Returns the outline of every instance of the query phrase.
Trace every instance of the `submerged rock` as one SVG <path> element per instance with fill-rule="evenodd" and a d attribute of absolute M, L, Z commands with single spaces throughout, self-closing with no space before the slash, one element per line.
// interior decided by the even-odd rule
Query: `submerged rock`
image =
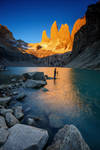
<path fill-rule="evenodd" d="M 4 144 L 6 141 L 9 134 L 8 130 L 4 129 L 5 128 L 0 128 L 0 146 Z"/>
<path fill-rule="evenodd" d="M 26 125 L 16 124 L 16 125 L 9 129 L 9 133 L 10 133 L 8 138 L 6 142 L 3 147 L 4 149 L 5 150 L 33 150 L 31 149 L 36 150 L 42 150 L 46 143 L 47 143 L 48 137 L 48 132 L 45 130 L 33 127 L 28 126 Z"/>
<path fill-rule="evenodd" d="M 36 80 L 40 80 L 45 81 L 45 77 L 44 72 L 31 72 L 23 74 L 23 76 L 26 80 L 29 79 Z"/>
<path fill-rule="evenodd" d="M 49 122 L 51 127 L 56 128 L 60 128 L 64 126 L 64 123 L 60 116 L 56 114 L 50 114 L 49 117 Z"/>
<path fill-rule="evenodd" d="M 0 116 L 0 128 L 4 128 L 7 129 L 8 128 L 6 124 L 5 119 L 3 116 Z"/>
<path fill-rule="evenodd" d="M 65 125 L 64 128 L 60 129 L 55 136 L 53 141 L 52 145 L 47 148 L 47 150 L 90 150 L 89 146 L 87 145 L 81 135 L 81 134 L 77 128 L 73 125 Z"/>
<path fill-rule="evenodd" d="M 10 113 L 6 113 L 5 117 L 6 119 L 7 125 L 10 127 L 14 126 L 16 124 L 20 122 L 15 118 L 15 116 L 14 115 Z"/>
<path fill-rule="evenodd" d="M 21 93 L 18 95 L 17 95 L 16 99 L 19 100 L 23 100 L 26 96 L 27 95 L 23 92 Z"/>
<path fill-rule="evenodd" d="M 38 88 L 42 87 L 47 84 L 46 81 L 41 81 L 40 79 L 40 81 L 28 79 L 24 84 L 24 87 L 29 88 Z"/>
<path fill-rule="evenodd" d="M 22 111 L 22 106 L 16 106 L 14 109 L 14 116 L 18 119 L 19 119 L 23 118 L 24 114 Z"/>
<path fill-rule="evenodd" d="M 11 100 L 13 98 L 9 97 L 0 97 L 0 105 L 4 105 L 8 104 Z"/>

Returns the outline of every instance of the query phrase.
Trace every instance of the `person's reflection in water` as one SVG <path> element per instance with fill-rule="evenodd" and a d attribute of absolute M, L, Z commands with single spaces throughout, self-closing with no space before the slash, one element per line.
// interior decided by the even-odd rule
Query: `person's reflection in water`
<path fill-rule="evenodd" d="M 56 77 L 57 72 L 55 67 L 54 72 L 54 79 L 55 81 Z"/>

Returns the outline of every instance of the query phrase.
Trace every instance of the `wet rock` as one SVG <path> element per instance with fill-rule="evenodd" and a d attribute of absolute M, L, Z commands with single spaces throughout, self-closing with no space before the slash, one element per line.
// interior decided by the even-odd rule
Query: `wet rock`
<path fill-rule="evenodd" d="M 44 92 L 48 92 L 48 89 L 46 88 L 42 88 L 43 93 Z"/>
<path fill-rule="evenodd" d="M 45 77 L 47 80 L 51 80 L 55 78 L 52 77 L 47 76 L 49 75 L 45 75 Z"/>
<path fill-rule="evenodd" d="M 1 105 L 0 104 L 0 109 L 3 109 L 5 107 Z"/>
<path fill-rule="evenodd" d="M 11 94 L 16 95 L 19 93 L 16 91 L 15 91 Z"/>
<path fill-rule="evenodd" d="M 35 120 L 32 118 L 28 118 L 27 120 L 27 124 L 30 125 L 35 125 Z"/>
<path fill-rule="evenodd" d="M 62 119 L 59 115 L 55 114 L 50 114 L 49 117 L 49 122 L 51 127 L 56 128 L 60 128 L 64 126 L 64 123 Z"/>
<path fill-rule="evenodd" d="M 14 78 L 10 80 L 13 82 L 16 82 L 16 78 Z"/>
<path fill-rule="evenodd" d="M 10 97 L 0 97 L 0 105 L 4 105 L 4 106 L 10 102 L 12 98 Z"/>
<path fill-rule="evenodd" d="M 19 120 L 23 118 L 24 114 L 22 111 L 22 106 L 16 106 L 14 109 L 14 115 L 18 120 L 19 118 Z"/>
<path fill-rule="evenodd" d="M 27 95 L 23 92 L 19 94 L 18 94 L 16 98 L 18 100 L 23 100 L 26 96 Z"/>
<path fill-rule="evenodd" d="M 12 109 L 8 109 L 2 108 L 4 109 L 0 109 L 0 115 L 1 115 L 5 116 L 7 112 L 8 113 L 13 113 L 13 110 Z"/>
<path fill-rule="evenodd" d="M 47 84 L 46 81 L 40 81 L 28 79 L 24 84 L 24 87 L 29 88 L 40 88 Z"/>
<path fill-rule="evenodd" d="M 4 128 L 7 129 L 8 128 L 6 124 L 5 119 L 3 116 L 0 116 L 0 128 Z"/>
<path fill-rule="evenodd" d="M 23 77 L 26 79 L 39 80 L 45 81 L 45 79 L 44 72 L 31 72 L 23 74 Z"/>
<path fill-rule="evenodd" d="M 10 133 L 8 138 L 6 142 L 3 147 L 4 149 L 5 150 L 30 150 L 32 149 L 37 150 L 42 150 L 46 143 L 47 143 L 48 137 L 48 132 L 45 130 L 33 127 L 32 127 L 25 125 L 20 124 L 16 124 L 16 125 L 9 129 L 9 133 Z"/>
<path fill-rule="evenodd" d="M 0 90 L 2 90 L 8 88 L 8 85 L 0 85 Z"/>
<path fill-rule="evenodd" d="M 87 145 L 82 137 L 82 136 L 78 129 L 73 125 L 65 125 L 64 128 L 60 129 L 55 136 L 53 141 L 52 145 L 47 148 L 47 150 L 90 150 L 89 146 Z"/>
<path fill-rule="evenodd" d="M 9 134 L 8 130 L 4 129 L 5 128 L 0 128 L 0 146 L 4 144 L 6 141 Z"/>
<path fill-rule="evenodd" d="M 15 118 L 15 116 L 14 115 L 10 113 L 6 113 L 5 118 L 8 126 L 11 127 L 18 123 L 20 122 Z"/>

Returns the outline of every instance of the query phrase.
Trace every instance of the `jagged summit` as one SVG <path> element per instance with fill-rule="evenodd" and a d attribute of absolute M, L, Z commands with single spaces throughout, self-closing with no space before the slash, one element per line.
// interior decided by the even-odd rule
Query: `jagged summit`
<path fill-rule="evenodd" d="M 51 40 L 57 40 L 58 38 L 59 33 L 58 28 L 56 21 L 55 21 L 52 26 L 51 29 L 51 35 L 50 33 L 51 37 Z"/>
<path fill-rule="evenodd" d="M 59 36 L 60 40 L 66 40 L 66 41 L 70 39 L 70 35 L 69 26 L 66 24 L 62 24 L 60 29 L 59 32 Z"/>
<path fill-rule="evenodd" d="M 15 40 L 14 39 L 12 32 L 11 33 L 7 27 L 0 24 L 0 37 L 7 39 Z"/>
<path fill-rule="evenodd" d="M 49 42 L 50 40 L 47 35 L 45 29 L 42 34 L 42 41 L 40 42 Z"/>

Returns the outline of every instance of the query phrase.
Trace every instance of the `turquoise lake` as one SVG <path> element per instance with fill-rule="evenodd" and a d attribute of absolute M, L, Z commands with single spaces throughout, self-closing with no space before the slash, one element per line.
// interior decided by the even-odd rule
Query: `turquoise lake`
<path fill-rule="evenodd" d="M 41 90 L 43 89 L 36 90 L 30 89 L 25 89 L 27 96 L 22 104 L 23 106 L 26 117 L 28 116 L 26 115 L 36 116 L 42 118 L 41 124 L 37 126 L 48 130 L 50 135 L 51 140 L 52 138 L 59 128 L 63 127 L 66 124 L 74 124 L 80 131 L 85 140 L 88 144 L 90 146 L 91 150 L 100 150 L 100 71 L 88 70 L 73 69 L 67 68 L 57 68 L 58 73 L 57 78 L 56 80 L 47 80 L 47 85 L 44 87 L 48 89 L 47 93 Z M 0 72 L 0 84 L 9 83 L 9 77 L 27 72 L 42 71 L 47 75 L 51 77 L 53 77 L 54 68 L 34 67 L 10 67 L 9 66 L 8 71 Z M 54 124 L 58 125 L 58 127 L 57 128 L 53 126 L 50 125 L 50 120 L 49 120 L 52 115 L 54 119 L 55 117 L 55 121 L 53 120 Z"/>

